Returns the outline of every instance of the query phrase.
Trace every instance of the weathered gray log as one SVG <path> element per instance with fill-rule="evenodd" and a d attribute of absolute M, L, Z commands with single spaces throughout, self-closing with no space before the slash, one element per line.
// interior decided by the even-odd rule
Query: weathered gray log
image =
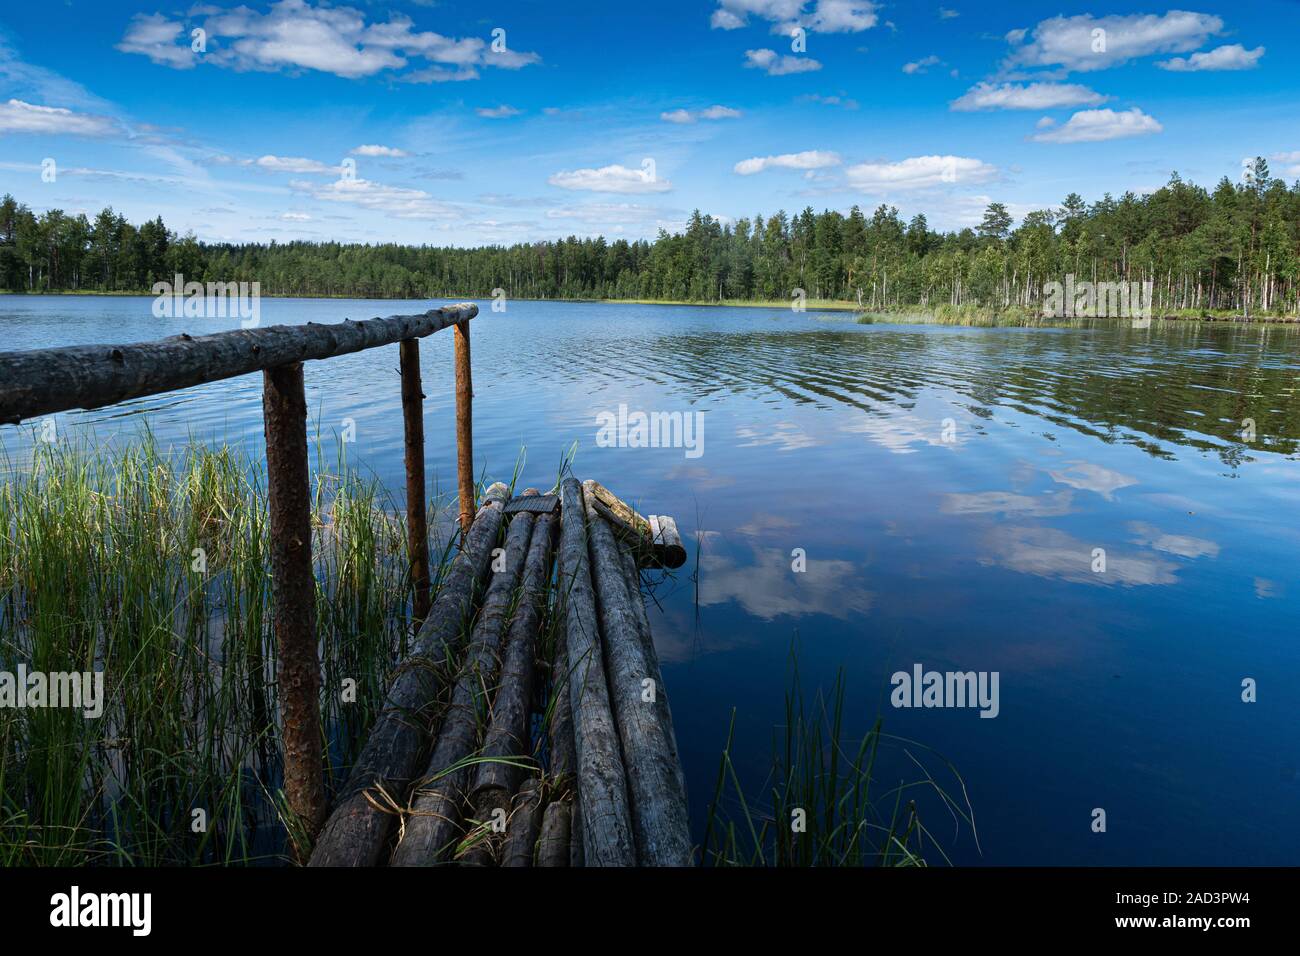
<path fill-rule="evenodd" d="M 509 808 L 511 798 L 526 770 L 522 765 L 531 750 L 530 721 L 535 669 L 536 638 L 545 604 L 555 532 L 558 528 L 558 518 L 545 513 L 536 519 L 525 562 L 518 601 L 508 630 L 497 690 L 492 700 L 491 719 L 480 754 L 484 762 L 477 765 L 469 797 L 474 805 L 473 818 L 481 823 L 492 820 L 497 811 Z M 492 845 L 500 839 L 488 838 L 469 850 L 461 860 L 462 865 L 489 865 Z M 537 496 L 536 489 L 527 489 L 522 497 Z"/>
<path fill-rule="evenodd" d="M 506 839 L 501 856 L 501 865 L 505 867 L 532 867 L 534 858 L 534 853 L 540 829 L 542 816 L 541 797 L 541 779 L 533 776 L 524 783 L 514 801 L 514 810 L 508 822 Z"/>
<path fill-rule="evenodd" d="M 638 863 L 646 866 L 686 866 L 691 864 L 691 844 L 686 802 L 675 752 L 659 701 L 661 678 L 646 658 L 639 631 L 636 606 L 642 601 L 639 587 L 630 595 L 620 542 L 596 508 L 595 482 L 589 481 L 583 485 L 593 581 L 603 640 L 611 703 L 619 733 L 626 772 Z"/>
<path fill-rule="evenodd" d="M 584 483 L 588 496 L 594 499 L 594 510 L 609 522 L 620 538 L 628 539 L 642 564 L 673 568 L 682 567 L 688 556 L 677 532 L 675 522 L 665 516 L 656 517 L 653 521 L 644 517 L 598 482 L 590 480 Z"/>
<path fill-rule="evenodd" d="M 572 477 L 561 483 L 562 504 L 561 559 L 565 578 L 558 583 L 564 607 L 570 700 L 573 716 L 577 775 L 585 860 L 588 866 L 635 866 L 636 858 L 618 735 L 610 708 L 588 556 L 587 533 L 581 485 Z"/>
<path fill-rule="evenodd" d="M 492 549 L 498 541 L 508 489 L 500 483 L 488 489 L 465 546 L 443 580 L 431 610 L 420 631 L 411 652 L 392 677 L 386 699 L 309 860 L 312 866 L 377 866 L 410 783 L 421 770 L 421 755 L 427 751 L 430 729 L 448 660 L 458 646 L 480 585 L 489 570 Z"/>
<path fill-rule="evenodd" d="M 520 593 L 507 635 L 497 690 L 492 700 L 491 722 L 485 735 L 481 755 L 486 760 L 477 767 L 471 794 L 475 801 L 484 790 L 499 789 L 513 794 L 525 772 L 518 758 L 531 752 L 529 726 L 535 669 L 536 641 L 545 606 L 557 520 L 555 516 L 547 514 L 536 518 L 524 566 Z"/>
<path fill-rule="evenodd" d="M 622 556 L 629 593 L 633 598 L 634 615 L 648 670 L 648 675 L 655 683 L 657 690 L 657 700 L 661 707 L 659 714 L 665 728 L 671 748 L 671 756 L 679 779 L 682 793 L 686 793 L 685 775 L 680 759 L 672 716 L 670 699 L 664 683 L 651 628 L 640 584 L 640 574 L 635 557 L 630 547 L 625 542 L 622 547 Z"/>
<path fill-rule="evenodd" d="M 575 868 L 585 867 L 582 838 L 581 814 L 579 801 L 575 799 L 572 804 L 572 817 L 570 831 L 570 853 L 569 866 Z"/>
<path fill-rule="evenodd" d="M 496 858 L 495 849 L 504 843 L 505 835 L 504 828 L 500 831 L 496 830 L 498 820 L 508 824 L 511 800 L 511 793 L 505 789 L 495 788 L 481 791 L 476 797 L 470 818 L 476 821 L 481 830 L 479 840 L 461 855 L 457 863 L 463 866 L 492 866 Z"/>
<path fill-rule="evenodd" d="M 569 664 L 567 652 L 566 627 L 556 627 L 554 656 L 551 671 L 551 697 L 549 705 L 550 712 L 548 729 L 549 745 L 549 757 L 548 770 L 552 786 L 563 788 L 570 786 L 575 776 L 577 768 L 569 678 Z M 560 587 L 567 578 L 561 557 L 558 563 L 557 578 Z"/>
<path fill-rule="evenodd" d="M 461 834 L 461 816 L 473 769 L 464 761 L 475 752 L 490 695 L 496 684 L 501 644 L 509 610 L 528 552 L 529 540 L 536 517 L 524 512 L 511 519 L 506 539 L 502 565 L 493 575 L 474 626 L 469 645 L 422 781 L 417 783 L 401 839 L 394 850 L 390 865 L 401 866 L 431 865 L 449 860 Z"/>
<path fill-rule="evenodd" d="M 538 849 L 538 867 L 568 867 L 570 860 L 570 838 L 572 803 L 565 801 L 553 801 L 547 805 L 544 815 Z"/>
<path fill-rule="evenodd" d="M 197 336 L 181 335 L 150 342 L 118 345 L 93 345 L 0 353 L 0 424 L 16 423 L 26 418 L 77 408 L 94 409 L 134 398 L 183 388 L 304 361 L 323 359 L 429 335 L 452 324 L 464 323 L 478 314 L 477 305 L 467 303 L 431 310 L 425 313 L 339 323 L 242 329 Z"/>

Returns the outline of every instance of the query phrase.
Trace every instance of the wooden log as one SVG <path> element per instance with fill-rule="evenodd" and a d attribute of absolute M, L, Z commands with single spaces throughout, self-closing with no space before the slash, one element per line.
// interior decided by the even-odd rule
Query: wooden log
<path fill-rule="evenodd" d="M 545 609 L 555 531 L 559 528 L 555 515 L 545 514 L 536 519 L 528 548 L 517 605 L 508 630 L 497 690 L 492 700 L 491 719 L 480 753 L 483 762 L 476 766 L 470 798 L 474 805 L 473 818 L 481 823 L 491 820 L 495 811 L 507 809 L 524 773 L 523 760 L 531 751 L 530 721 L 534 683 L 536 642 L 541 616 Z M 461 861 L 463 865 L 486 865 L 492 845 L 502 841 L 488 839 L 473 847 Z M 523 496 L 537 496 L 536 489 L 527 489 Z"/>
<path fill-rule="evenodd" d="M 585 866 L 582 838 L 581 815 L 579 802 L 575 799 L 572 805 L 572 819 L 570 833 L 570 853 L 569 866 L 576 868 Z"/>
<path fill-rule="evenodd" d="M 565 627 L 556 628 L 555 645 L 550 677 L 551 695 L 549 706 L 548 740 L 549 744 L 548 773 L 552 786 L 564 789 L 571 785 L 576 773 L 577 765 L 569 681 L 569 667 Z M 559 587 L 567 579 L 561 558 L 557 572 Z"/>
<path fill-rule="evenodd" d="M 390 861 L 393 866 L 424 866 L 450 860 L 461 833 L 462 809 L 472 777 L 472 766 L 464 762 L 474 753 L 500 663 L 500 649 L 509 611 L 526 558 L 535 515 L 522 512 L 510 520 L 501 568 L 493 574 L 476 621 L 465 656 L 422 781 L 417 783 L 403 832 Z"/>
<path fill-rule="evenodd" d="M 628 787 L 638 863 L 647 866 L 690 866 L 692 845 L 686 801 L 675 752 L 659 704 L 661 679 L 647 661 L 639 632 L 635 605 L 641 602 L 640 588 L 630 595 L 621 548 L 611 528 L 596 510 L 595 481 L 583 484 L 593 580 L 604 645 L 611 704 L 619 732 Z"/>
<path fill-rule="evenodd" d="M 475 512 L 475 490 L 473 469 L 472 414 L 472 399 L 473 395 L 471 369 L 469 322 L 465 321 L 455 324 L 454 343 L 456 417 L 457 452 L 460 519 L 462 530 L 467 532 Z"/>
<path fill-rule="evenodd" d="M 535 668 L 536 641 L 545 605 L 557 519 L 551 514 L 536 518 L 524 565 L 520 594 L 507 634 L 497 690 L 492 702 L 491 720 L 480 752 L 485 761 L 477 767 L 471 794 L 475 799 L 485 790 L 503 790 L 510 794 L 516 790 L 525 772 L 518 758 L 531 752 L 530 720 Z"/>
<path fill-rule="evenodd" d="M 570 859 L 570 836 L 572 804 L 567 801 L 552 801 L 545 809 L 538 847 L 538 867 L 568 867 Z"/>
<path fill-rule="evenodd" d="M 634 866 L 636 860 L 619 739 L 610 708 L 588 555 L 587 536 L 582 490 L 576 479 L 568 478 L 561 483 L 562 503 L 560 549 L 564 578 L 559 584 L 563 603 L 569 689 L 573 720 L 584 855 L 588 866 Z"/>
<path fill-rule="evenodd" d="M 181 335 L 152 342 L 117 345 L 93 345 L 0 353 L 0 424 L 17 423 L 23 419 L 76 408 L 93 409 L 127 400 L 310 360 L 323 359 L 429 335 L 452 324 L 465 324 L 479 312 L 475 304 L 459 304 L 416 315 L 400 315 L 363 321 L 233 330 L 200 336 Z"/>
<path fill-rule="evenodd" d="M 671 711 L 670 699 L 664 682 L 640 585 L 640 573 L 634 554 L 625 542 L 622 546 L 622 557 L 629 593 L 633 598 L 634 615 L 648 670 L 648 675 L 655 683 L 657 690 L 657 701 L 660 706 L 659 714 L 671 748 L 671 757 L 679 779 L 682 793 L 686 793 L 685 775 L 680 759 Z"/>
<path fill-rule="evenodd" d="M 326 815 L 320 709 L 320 665 L 316 640 L 315 585 L 312 555 L 311 497 L 306 424 L 307 415 L 302 364 L 297 363 L 264 371 L 263 403 L 268 485 L 273 625 L 277 649 L 276 671 L 281 722 L 284 790 L 289 808 L 296 818 L 307 844 L 295 847 L 295 856 L 304 861 Z"/>
<path fill-rule="evenodd" d="M 534 858 L 534 853 L 540 830 L 542 815 L 540 778 L 533 777 L 524 783 L 514 802 L 514 809 L 507 826 L 507 834 L 501 857 L 501 866 L 506 867 L 532 867 Z"/>
<path fill-rule="evenodd" d="M 417 625 L 423 622 L 430 608 L 430 579 L 425 470 L 423 407 L 419 339 L 402 339 L 400 346 L 401 395 L 403 408 L 408 554 L 413 592 L 413 619 Z"/>
<path fill-rule="evenodd" d="M 682 567 L 688 556 L 678 534 L 675 522 L 663 515 L 648 520 L 598 482 L 590 481 L 584 482 L 584 489 L 589 488 L 588 496 L 593 498 L 595 511 L 608 521 L 619 537 L 630 540 L 640 563 L 671 568 Z"/>
<path fill-rule="evenodd" d="M 492 549 L 498 542 L 508 488 L 500 483 L 489 488 L 464 547 L 445 576 L 411 653 L 392 677 L 386 699 L 312 855 L 311 866 L 373 866 L 379 864 L 409 784 L 420 771 L 448 660 L 457 648 L 480 585 L 489 570 Z"/>
<path fill-rule="evenodd" d="M 461 866 L 491 867 L 497 859 L 497 851 L 505 841 L 505 830 L 499 832 L 495 829 L 498 819 L 508 826 L 511 801 L 511 793 L 505 789 L 493 788 L 481 792 L 476 796 L 472 817 L 480 830 L 478 841 L 466 849 L 458 861 Z"/>

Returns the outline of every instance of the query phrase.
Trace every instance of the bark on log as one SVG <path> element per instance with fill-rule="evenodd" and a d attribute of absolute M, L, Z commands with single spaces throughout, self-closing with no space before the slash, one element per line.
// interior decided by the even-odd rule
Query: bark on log
<path fill-rule="evenodd" d="M 449 657 L 458 645 L 481 582 L 489 570 L 492 549 L 498 541 L 508 488 L 498 483 L 488 489 L 465 546 L 443 580 L 431 610 L 410 653 L 391 679 L 386 700 L 311 856 L 311 866 L 373 866 L 379 863 L 410 782 L 422 769 L 421 757 L 428 747 L 430 726 Z"/>
<path fill-rule="evenodd" d="M 454 368 L 456 411 L 457 460 L 461 531 L 468 532 L 476 509 L 473 469 L 472 402 L 473 397 L 469 324 L 467 320 L 454 326 Z"/>
<path fill-rule="evenodd" d="M 572 815 L 570 831 L 570 853 L 569 866 L 575 868 L 585 867 L 585 862 L 583 849 L 580 802 L 574 798 L 572 805 Z"/>
<path fill-rule="evenodd" d="M 243 329 L 198 336 L 181 335 L 152 342 L 118 345 L 94 345 L 0 353 L 0 424 L 15 424 L 26 418 L 77 408 L 92 409 L 143 396 L 165 392 L 309 360 L 323 359 L 424 336 L 474 317 L 479 312 L 475 304 L 459 304 L 416 315 L 400 315 L 354 322 Z"/>
<path fill-rule="evenodd" d="M 608 521 L 619 537 L 630 541 L 641 563 L 670 568 L 682 567 L 688 557 L 677 533 L 675 522 L 665 516 L 647 519 L 599 483 L 590 480 L 584 483 L 584 489 L 590 489 L 588 496 L 594 498 L 595 511 Z"/>
<path fill-rule="evenodd" d="M 521 763 L 532 751 L 530 730 L 535 664 L 535 647 L 541 616 L 544 611 L 557 518 L 547 513 L 538 517 L 532 531 L 516 608 L 509 627 L 497 690 L 492 702 L 491 719 L 480 755 L 484 762 L 477 765 L 470 797 L 474 805 L 473 818 L 483 823 L 492 819 L 496 811 L 509 808 L 511 798 L 525 773 Z M 488 865 L 501 838 L 488 837 L 465 854 L 461 865 Z M 523 497 L 538 495 L 536 489 L 527 489 Z"/>
<path fill-rule="evenodd" d="M 650 678 L 655 681 L 661 708 L 660 714 L 671 748 L 671 755 L 680 783 L 681 793 L 686 794 L 685 774 L 680 759 L 672 716 L 670 699 L 664 682 L 640 585 L 640 574 L 635 557 L 627 543 L 622 546 L 622 556 L 629 592 L 633 597 L 634 614 Z"/>
<path fill-rule="evenodd" d="M 556 628 L 555 645 L 550 677 L 551 693 L 548 730 L 549 746 L 548 774 L 552 786 L 563 789 L 572 785 L 577 767 L 569 678 L 569 664 L 567 652 L 566 626 Z M 557 563 L 557 589 L 562 589 L 567 578 L 561 555 Z M 562 592 L 557 601 L 557 607 L 563 599 Z"/>
<path fill-rule="evenodd" d="M 582 490 L 576 479 L 568 478 L 562 484 L 561 552 L 565 579 L 559 583 L 564 607 L 570 698 L 573 715 L 577 774 L 585 859 L 589 866 L 634 866 L 636 860 L 619 739 L 610 708 L 588 556 L 587 535 Z"/>
<path fill-rule="evenodd" d="M 533 867 L 534 853 L 541 825 L 542 811 L 540 799 L 542 786 L 540 778 L 534 777 L 524 783 L 514 802 L 515 808 L 508 823 L 506 839 L 501 858 L 501 865 L 505 867 Z"/>
<path fill-rule="evenodd" d="M 491 693 L 495 688 L 500 661 L 500 649 L 510 607 L 529 549 L 529 541 L 535 518 L 532 514 L 520 513 L 511 520 L 504 548 L 502 569 L 494 573 L 486 593 L 451 698 L 436 739 L 423 781 L 417 784 L 401 838 L 392 855 L 391 866 L 424 866 L 450 860 L 457 840 L 462 836 L 461 819 L 473 768 L 463 762 L 475 752 Z"/>
<path fill-rule="evenodd" d="M 545 605 L 557 519 L 550 514 L 536 518 L 528 549 L 518 601 L 509 627 L 497 690 L 492 702 L 491 722 L 485 735 L 481 755 L 486 760 L 477 767 L 471 794 L 476 800 L 481 791 L 495 789 L 514 793 L 525 772 L 518 764 L 519 758 L 531 752 L 530 725 L 537 635 Z"/>
<path fill-rule="evenodd" d="M 538 848 L 538 867 L 568 867 L 570 859 L 570 836 L 572 804 L 567 801 L 552 801 L 546 808 L 543 820 Z"/>
<path fill-rule="evenodd" d="M 431 606 L 425 470 L 425 451 L 423 413 L 419 339 L 403 339 L 399 346 L 399 353 L 404 430 L 404 457 L 406 480 L 406 503 L 409 565 L 413 594 L 413 618 L 417 625 L 423 622 Z"/>
<path fill-rule="evenodd" d="M 474 808 L 471 816 L 482 829 L 478 842 L 466 850 L 458 862 L 463 866 L 489 867 L 495 863 L 498 849 L 504 844 L 505 830 L 498 832 L 495 828 L 497 819 L 504 821 L 508 827 L 511 799 L 511 793 L 505 789 L 494 788 L 482 791 L 475 798 Z"/>
<path fill-rule="evenodd" d="M 283 754 L 284 794 L 304 833 L 306 844 L 295 848 L 297 859 L 304 860 L 326 816 L 320 714 L 320 667 L 316 637 L 315 584 L 312 556 L 311 499 L 303 370 L 300 364 L 265 370 L 263 397 L 268 487 L 274 633 L 276 638 L 277 676 Z"/>
<path fill-rule="evenodd" d="M 661 678 L 647 660 L 638 625 L 636 606 L 642 601 L 639 587 L 630 595 L 622 549 L 612 530 L 596 509 L 595 481 L 583 484 L 593 580 L 605 652 L 611 703 L 619 733 L 626 772 L 638 863 L 647 866 L 686 866 L 691 864 L 691 845 L 687 808 L 674 746 L 664 720 L 660 700 Z"/>

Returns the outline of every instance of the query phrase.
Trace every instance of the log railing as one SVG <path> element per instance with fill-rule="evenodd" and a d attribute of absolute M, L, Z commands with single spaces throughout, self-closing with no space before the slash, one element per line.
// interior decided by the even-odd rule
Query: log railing
<path fill-rule="evenodd" d="M 315 625 L 306 404 L 302 363 L 399 343 L 404 427 L 409 560 L 414 594 L 414 617 L 419 621 L 428 613 L 430 602 L 422 400 L 418 339 L 455 325 L 455 381 L 460 521 L 466 531 L 476 512 L 472 451 L 469 321 L 479 313 L 476 304 L 458 304 L 422 313 L 339 323 L 235 330 L 200 336 L 182 335 L 143 344 L 78 346 L 0 354 L 0 424 L 16 424 L 27 419 L 73 409 L 90 409 L 262 371 L 273 585 L 272 594 L 280 694 L 285 796 L 310 840 L 326 818 L 319 693 L 320 671 Z"/>

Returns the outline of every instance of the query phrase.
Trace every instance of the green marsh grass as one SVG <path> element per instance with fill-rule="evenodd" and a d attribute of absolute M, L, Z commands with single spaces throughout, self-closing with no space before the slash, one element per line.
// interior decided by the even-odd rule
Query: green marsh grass
<path fill-rule="evenodd" d="M 68 709 L 0 709 L 0 865 L 138 865 L 278 862 L 293 824 L 282 805 L 264 475 L 260 466 L 227 447 L 190 446 L 181 452 L 160 449 L 147 434 L 143 441 L 101 450 L 37 444 L 25 462 L 0 464 L 0 670 L 103 671 L 106 702 L 99 720 Z M 314 548 L 318 581 L 317 622 L 323 673 L 322 712 L 332 771 L 351 763 L 378 708 L 388 673 L 408 647 L 411 629 L 403 512 L 374 481 L 341 464 L 333 469 L 316 468 L 313 500 Z M 432 520 L 435 588 L 455 533 Z"/>
<path fill-rule="evenodd" d="M 828 693 L 819 689 L 810 700 L 802 691 L 796 652 L 791 650 L 791 679 L 785 700 L 785 724 L 774 733 L 771 768 L 760 786 L 742 781 L 732 754 L 735 743 L 735 710 L 727 734 L 703 840 L 703 862 L 709 866 L 853 867 L 876 866 L 925 866 L 933 862 L 951 863 L 941 843 L 921 819 L 918 799 L 930 808 L 937 802 L 947 812 L 957 830 L 968 828 L 978 848 L 973 812 L 961 776 L 953 765 L 925 745 L 885 733 L 879 719 L 861 739 L 847 741 L 844 726 L 845 680 L 841 670 Z M 884 783 L 881 756 L 904 757 L 913 769 L 908 779 Z M 941 784 L 927 765 L 937 764 L 946 781 Z"/>

